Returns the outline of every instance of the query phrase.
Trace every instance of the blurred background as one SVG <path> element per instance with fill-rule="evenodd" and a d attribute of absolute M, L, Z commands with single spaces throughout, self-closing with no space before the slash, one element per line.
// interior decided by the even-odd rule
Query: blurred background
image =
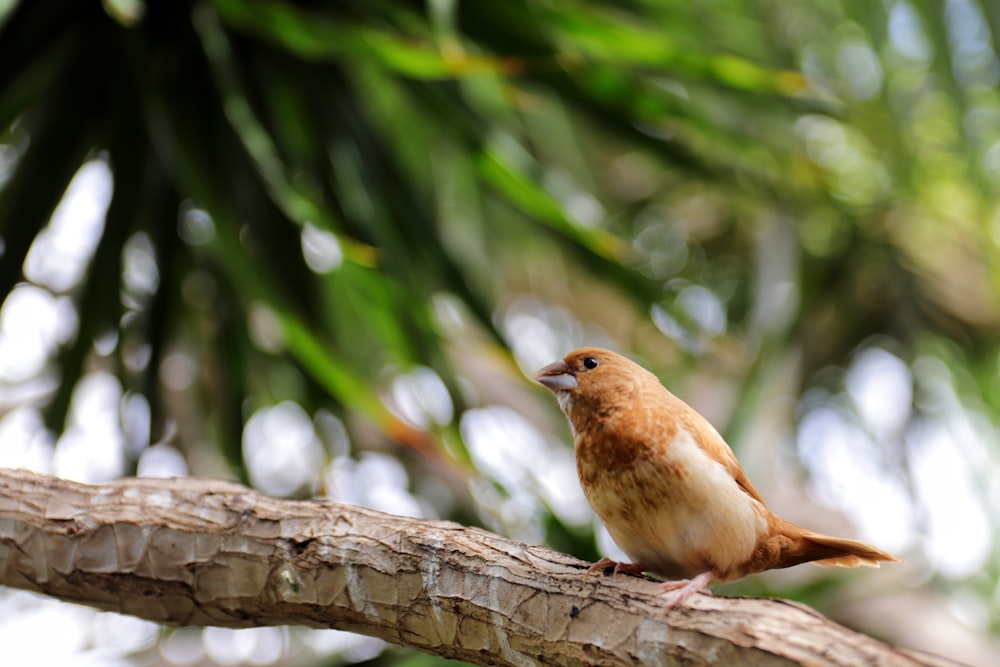
<path fill-rule="evenodd" d="M 751 577 L 719 592 L 794 598 L 868 634 L 977 665 L 995 664 L 1000 636 L 1000 110 L 1000 5 L 990 0 L 657 0 L 456 2 L 200 0 L 148 3 L 138 0 L 2 0 L 0 12 L 0 463 L 94 483 L 129 475 L 210 475 L 235 479 L 275 496 L 333 498 L 403 515 L 453 519 L 590 559 L 616 551 L 586 505 L 576 480 L 569 429 L 551 396 L 526 376 L 581 344 L 611 347 L 643 363 L 720 429 L 775 512 L 814 529 L 868 541 L 907 560 L 878 571 L 837 571 L 808 566 Z M 4 589 L 0 594 L 0 643 L 10 664 L 139 665 L 438 665 L 444 661 L 337 631 L 172 629 Z"/>

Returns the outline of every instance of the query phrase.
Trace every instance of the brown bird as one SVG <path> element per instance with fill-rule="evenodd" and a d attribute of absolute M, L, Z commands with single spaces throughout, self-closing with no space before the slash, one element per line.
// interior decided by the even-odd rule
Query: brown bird
<path fill-rule="evenodd" d="M 587 571 L 594 574 L 614 565 L 614 572 L 651 573 L 670 580 L 663 584 L 664 590 L 679 590 L 666 607 L 674 607 L 711 583 L 734 580 L 751 574 L 812 561 L 829 566 L 878 566 L 881 561 L 897 561 L 895 557 L 861 542 L 827 536 L 806 530 L 771 513 L 725 441 L 706 419 L 664 387 L 655 375 L 617 353 L 597 348 L 581 348 L 537 372 L 533 378 L 551 390 L 573 427 L 578 475 L 586 498 L 617 544 L 634 562 L 621 564 L 604 557 Z"/>

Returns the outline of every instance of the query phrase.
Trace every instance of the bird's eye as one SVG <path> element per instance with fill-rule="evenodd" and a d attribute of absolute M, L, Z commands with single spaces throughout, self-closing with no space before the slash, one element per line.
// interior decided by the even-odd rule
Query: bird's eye
<path fill-rule="evenodd" d="M 599 364 L 599 360 L 595 357 L 585 357 L 582 362 L 584 367 L 587 369 L 592 369 L 596 368 Z"/>

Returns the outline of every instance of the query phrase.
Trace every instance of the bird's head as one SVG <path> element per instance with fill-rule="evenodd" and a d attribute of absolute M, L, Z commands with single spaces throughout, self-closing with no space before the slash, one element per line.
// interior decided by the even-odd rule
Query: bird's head
<path fill-rule="evenodd" d="M 569 353 L 564 358 L 545 367 L 534 374 L 533 378 L 554 393 L 561 409 L 578 430 L 580 419 L 602 414 L 626 406 L 634 400 L 642 385 L 651 381 L 659 386 L 659 382 L 654 376 L 637 364 L 618 354 L 601 348 L 580 348 Z"/>

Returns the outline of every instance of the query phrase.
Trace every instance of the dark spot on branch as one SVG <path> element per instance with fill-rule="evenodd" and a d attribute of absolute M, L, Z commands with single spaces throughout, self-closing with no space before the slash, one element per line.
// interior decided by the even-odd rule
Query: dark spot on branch
<path fill-rule="evenodd" d="M 286 541 L 288 552 L 291 556 L 296 557 L 303 554 L 315 540 L 315 538 L 310 538 L 303 540 L 298 540 L 290 539 Z"/>

